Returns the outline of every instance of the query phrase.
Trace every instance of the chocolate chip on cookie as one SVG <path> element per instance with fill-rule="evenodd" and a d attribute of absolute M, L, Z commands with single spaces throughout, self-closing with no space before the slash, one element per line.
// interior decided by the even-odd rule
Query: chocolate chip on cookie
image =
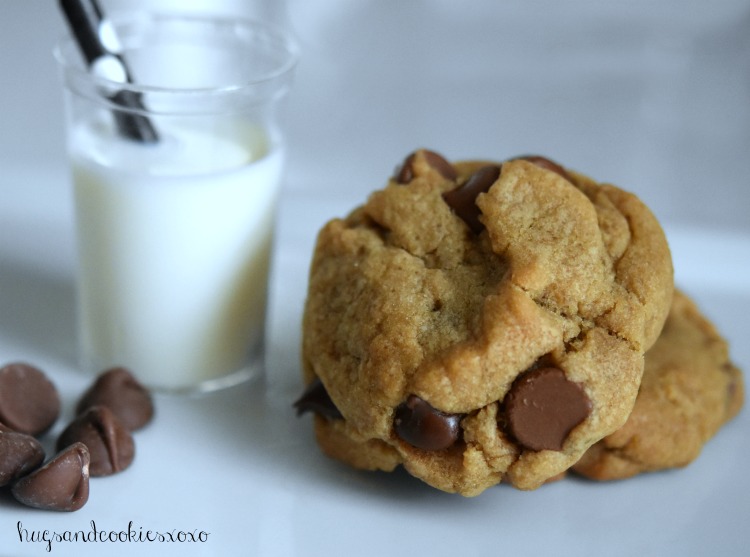
<path fill-rule="evenodd" d="M 395 409 L 394 429 L 400 438 L 413 446 L 430 451 L 435 451 L 445 449 L 453 445 L 459 438 L 459 426 L 460 416 L 439 411 L 434 408 L 428 403 L 415 395 L 410 395 L 407 400 Z"/>
<path fill-rule="evenodd" d="M 457 176 L 456 170 L 443 156 L 433 151 L 427 150 L 419 150 L 409 155 L 398 169 L 394 178 L 397 183 L 403 184 L 407 184 L 412 181 L 417 172 L 415 168 L 420 162 L 420 159 L 429 167 L 435 170 L 446 179 L 451 180 L 455 180 Z"/>
<path fill-rule="evenodd" d="M 501 165 L 487 165 L 477 170 L 461 185 L 450 191 L 443 193 L 443 197 L 447 203 L 453 210 L 469 227 L 475 234 L 479 234 L 485 227 L 479 218 L 481 212 L 476 204 L 476 200 L 479 194 L 487 192 L 499 177 L 501 170 Z M 564 178 L 569 180 L 569 174 L 559 165 L 550 159 L 536 155 L 525 155 L 510 160 L 525 160 L 537 166 L 554 172 Z"/>
<path fill-rule="evenodd" d="M 534 164 L 540 167 L 554 172 L 567 180 L 570 180 L 570 176 L 566 170 L 560 165 L 551 159 L 537 155 L 521 155 L 510 160 L 525 160 Z"/>
<path fill-rule="evenodd" d="M 481 193 L 487 192 L 499 177 L 501 169 L 498 165 L 490 165 L 481 168 L 472 174 L 464 184 L 443 194 L 443 198 L 452 209 L 469 227 L 475 234 L 479 234 L 485 227 L 479 219 L 480 211 L 476 203 L 477 196 Z"/>
<path fill-rule="evenodd" d="M 516 379 L 504 400 L 505 411 L 509 431 L 522 446 L 535 451 L 546 450 L 561 450 L 565 440 L 572 429 L 583 421 L 591 413 L 591 403 L 581 386 L 567 379 L 563 371 L 552 367 L 545 367 L 529 371 Z"/>
<path fill-rule="evenodd" d="M 340 419 L 343 417 L 338 409 L 333 402 L 320 379 L 317 378 L 310 383 L 301 396 L 294 404 L 299 416 L 306 412 L 312 412 L 319 415 L 334 419 Z"/>

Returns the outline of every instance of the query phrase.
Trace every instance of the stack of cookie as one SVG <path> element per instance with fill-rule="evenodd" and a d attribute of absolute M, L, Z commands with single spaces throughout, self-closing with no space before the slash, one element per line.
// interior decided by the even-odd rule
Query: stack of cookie
<path fill-rule="evenodd" d="M 664 231 L 648 208 L 635 196 L 609 184 L 602 184 L 539 156 L 527 156 L 501 162 L 449 162 L 435 152 L 421 150 L 409 155 L 386 186 L 344 219 L 334 219 L 321 229 L 313 258 L 303 325 L 303 368 L 306 390 L 296 404 L 298 412 L 313 411 L 317 441 L 326 454 L 361 469 L 389 471 L 400 465 L 435 488 L 471 497 L 502 481 L 521 489 L 534 489 L 569 470 L 596 479 L 626 478 L 641 472 L 685 465 L 697 457 L 703 444 L 740 409 L 744 397 L 741 374 L 729 361 L 726 343 L 686 296 L 674 291 L 672 262 Z"/>

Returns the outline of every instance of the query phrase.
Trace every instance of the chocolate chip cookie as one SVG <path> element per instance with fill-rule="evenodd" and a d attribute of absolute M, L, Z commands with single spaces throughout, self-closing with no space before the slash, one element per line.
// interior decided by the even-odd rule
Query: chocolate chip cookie
<path fill-rule="evenodd" d="M 303 368 L 307 391 L 297 403 L 298 412 L 314 411 L 316 438 L 325 453 L 358 468 L 390 470 L 402 464 L 411 474 L 440 489 L 472 496 L 503 480 L 521 489 L 533 489 L 572 466 L 590 446 L 621 428 L 632 409 L 643 372 L 643 353 L 656 341 L 670 307 L 673 285 L 671 257 L 662 229 L 648 208 L 633 195 L 611 185 L 601 184 L 542 157 L 526 156 L 499 163 L 471 161 L 452 164 L 436 153 L 420 150 L 408 157 L 387 184 L 344 219 L 334 219 L 320 230 L 311 266 L 303 326 Z"/>
<path fill-rule="evenodd" d="M 720 427 L 738 413 L 743 403 L 744 386 L 741 373 L 729 360 L 727 344 L 714 327 L 699 311 L 693 302 L 680 292 L 676 292 L 671 310 L 660 337 L 645 356 L 645 368 L 640 389 L 633 411 L 623 427 L 592 446 L 572 469 L 579 474 L 598 480 L 622 479 L 644 472 L 685 466 L 698 457 L 704 444 L 717 433 Z"/>

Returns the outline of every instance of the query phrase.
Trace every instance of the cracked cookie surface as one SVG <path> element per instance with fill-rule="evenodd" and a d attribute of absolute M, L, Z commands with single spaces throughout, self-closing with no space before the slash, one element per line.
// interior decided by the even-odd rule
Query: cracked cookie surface
<path fill-rule="evenodd" d="M 600 184 L 538 156 L 496 163 L 466 162 L 451 164 L 432 152 L 416 151 L 389 182 L 345 219 L 333 219 L 320 230 L 312 263 L 303 324 L 303 371 L 309 391 L 321 392 L 336 412 L 320 412 L 301 399 L 297 409 L 315 411 L 316 438 L 325 453 L 359 468 L 390 470 L 402 464 L 411 474 L 440 489 L 471 496 L 502 480 L 522 489 L 533 489 L 573 465 L 590 446 L 621 427 L 633 406 L 643 370 L 643 353 L 654 343 L 666 317 L 672 296 L 672 262 L 663 232 L 653 215 L 636 197 L 613 186 Z M 558 404 L 560 391 L 572 402 Z"/>
<path fill-rule="evenodd" d="M 678 291 L 660 337 L 645 357 L 645 370 L 634 408 L 624 426 L 591 447 L 573 468 L 575 472 L 593 479 L 607 480 L 628 478 L 640 473 L 685 466 L 698 457 L 704 445 L 722 426 L 740 411 L 744 397 L 744 387 L 741 372 L 730 362 L 727 344 L 710 321 L 702 315 L 693 301 Z"/>

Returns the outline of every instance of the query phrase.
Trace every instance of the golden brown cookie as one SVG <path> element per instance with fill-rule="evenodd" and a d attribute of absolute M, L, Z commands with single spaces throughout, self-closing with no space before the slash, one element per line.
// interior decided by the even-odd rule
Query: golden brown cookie
<path fill-rule="evenodd" d="M 605 480 L 626 478 L 644 472 L 685 466 L 697 458 L 706 442 L 717 433 L 720 427 L 738 413 L 743 403 L 744 387 L 741 373 L 729 360 L 727 343 L 691 300 L 679 291 L 675 293 L 673 305 L 660 337 L 645 356 L 645 371 L 633 411 L 623 427 L 591 447 L 572 470 L 591 479 Z"/>
<path fill-rule="evenodd" d="M 347 217 L 327 223 L 319 234 L 311 268 L 303 326 L 303 369 L 308 390 L 296 405 L 300 411 L 314 410 L 316 437 L 325 453 L 358 468 L 390 470 L 402 464 L 411 474 L 440 489 L 472 496 L 504 479 L 520 489 L 533 489 L 572 466 L 590 446 L 621 427 L 632 409 L 643 369 L 643 354 L 657 338 L 671 303 L 673 278 L 670 253 L 661 226 L 638 198 L 613 186 L 599 183 L 537 156 L 496 163 L 468 162 L 451 164 L 435 153 L 419 150 L 406 160 L 388 184 Z"/>

